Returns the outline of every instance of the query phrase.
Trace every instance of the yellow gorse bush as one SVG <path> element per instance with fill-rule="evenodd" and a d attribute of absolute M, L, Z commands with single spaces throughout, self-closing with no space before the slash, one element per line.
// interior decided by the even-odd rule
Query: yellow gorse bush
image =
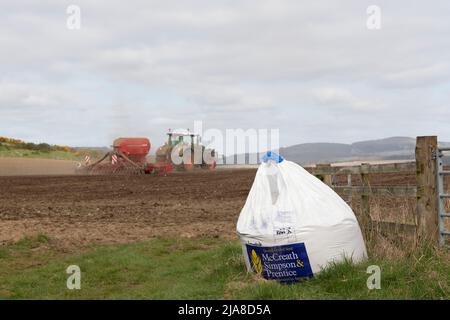
<path fill-rule="evenodd" d="M 29 149 L 30 145 L 34 147 L 40 146 L 38 144 L 32 143 L 28 143 L 24 141 L 19 139 L 15 139 L 6 137 L 0 136 L 0 143 L 5 143 L 16 146 L 20 147 L 21 144 L 25 149 Z M 75 153 L 77 151 L 75 149 L 68 146 L 58 145 L 53 145 L 49 147 L 54 151 L 58 151 L 69 152 Z"/>
<path fill-rule="evenodd" d="M 13 144 L 14 145 L 26 143 L 24 141 L 17 139 L 10 138 L 4 137 L 0 137 L 0 142 L 5 143 Z"/>

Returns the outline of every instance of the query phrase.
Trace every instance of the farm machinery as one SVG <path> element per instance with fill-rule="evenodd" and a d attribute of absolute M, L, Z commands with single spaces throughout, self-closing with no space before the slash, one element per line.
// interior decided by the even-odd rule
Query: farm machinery
<path fill-rule="evenodd" d="M 89 156 L 86 156 L 84 164 L 80 163 L 76 171 L 81 174 L 161 174 L 166 175 L 174 170 L 178 171 L 189 170 L 196 168 L 215 168 L 216 164 L 214 159 L 207 164 L 203 159 L 203 154 L 206 153 L 213 157 L 215 156 L 215 150 L 207 149 L 200 143 L 200 136 L 187 131 L 172 131 L 169 129 L 167 142 L 156 150 L 156 161 L 151 162 L 147 159 L 151 146 L 149 138 L 119 138 L 114 140 L 111 151 L 107 152 L 103 157 L 91 163 Z"/>
<path fill-rule="evenodd" d="M 156 161 L 162 163 L 168 162 L 172 165 L 174 169 L 178 171 L 191 170 L 198 168 L 201 169 L 214 169 L 216 166 L 216 159 L 215 161 L 216 154 L 214 149 L 206 149 L 206 147 L 201 144 L 201 136 L 193 133 L 188 130 L 181 130 L 171 131 L 170 128 L 167 134 L 168 138 L 166 142 L 156 150 Z M 208 159 L 209 161 L 205 161 L 205 154 Z"/>
<path fill-rule="evenodd" d="M 172 165 L 167 162 L 147 162 L 147 156 L 151 147 L 149 139 L 145 138 L 119 138 L 113 141 L 112 151 L 108 152 L 101 158 L 91 164 L 89 156 L 85 157 L 85 164 L 78 167 L 76 172 L 84 174 L 140 174 L 161 173 L 165 175 L 173 169 Z"/>

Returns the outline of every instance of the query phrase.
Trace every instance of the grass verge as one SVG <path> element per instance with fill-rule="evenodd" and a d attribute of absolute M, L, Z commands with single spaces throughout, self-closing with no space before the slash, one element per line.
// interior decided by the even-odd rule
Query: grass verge
<path fill-rule="evenodd" d="M 0 247 L 0 298 L 5 299 L 192 299 L 450 299 L 450 272 L 448 252 L 425 247 L 396 258 L 376 256 L 363 263 L 355 265 L 349 261 L 331 266 L 312 279 L 295 285 L 282 285 L 264 280 L 254 275 L 246 273 L 239 243 L 235 241 L 227 242 L 223 240 L 206 238 L 188 239 L 157 239 L 140 243 L 91 247 L 77 253 L 63 253 L 52 247 L 51 242 L 44 234 L 31 238 L 26 238 L 16 243 Z M 66 286 L 68 275 L 65 271 L 69 265 L 78 265 L 81 269 L 81 290 L 68 290 Z M 368 265 L 378 265 L 381 269 L 381 290 L 368 290 L 366 283 L 369 276 L 366 272 Z"/>
<path fill-rule="evenodd" d="M 11 157 L 18 158 L 30 158 L 43 159 L 66 160 L 80 161 L 80 156 L 76 154 L 70 152 L 62 151 L 42 151 L 23 149 L 7 149 L 0 147 L 0 157 L 4 157 L 7 158 Z"/>

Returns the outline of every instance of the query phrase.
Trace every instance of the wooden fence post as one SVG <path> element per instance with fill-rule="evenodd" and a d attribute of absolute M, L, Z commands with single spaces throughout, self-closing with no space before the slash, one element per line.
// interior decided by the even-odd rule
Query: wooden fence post
<path fill-rule="evenodd" d="M 351 188 L 352 186 L 352 174 L 348 174 L 347 177 L 347 187 Z M 353 191 L 352 193 L 351 191 L 348 197 L 348 203 L 351 207 L 352 205 Z"/>
<path fill-rule="evenodd" d="M 370 195 L 365 191 L 370 188 L 369 171 L 370 173 L 370 164 L 366 163 L 361 163 L 361 182 L 364 189 L 361 195 L 361 224 L 366 232 L 366 237 L 368 234 L 368 230 L 369 232 L 371 228 L 370 205 Z"/>
<path fill-rule="evenodd" d="M 417 219 L 417 234 L 420 240 L 430 241 L 434 244 L 437 244 L 439 236 L 438 215 L 438 200 L 436 159 L 435 161 L 437 150 L 437 136 L 417 136 L 415 153 L 416 159 L 417 202 L 417 207 L 416 211 Z"/>
<path fill-rule="evenodd" d="M 332 176 L 328 174 L 323 174 L 325 175 L 320 175 L 319 178 L 320 179 L 326 184 L 329 186 L 332 186 Z M 319 168 L 326 168 L 331 167 L 331 164 L 317 164 L 316 167 Z"/>

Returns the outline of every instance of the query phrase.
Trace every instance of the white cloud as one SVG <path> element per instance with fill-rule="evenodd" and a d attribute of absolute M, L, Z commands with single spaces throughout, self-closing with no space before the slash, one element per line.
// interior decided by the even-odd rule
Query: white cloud
<path fill-rule="evenodd" d="M 43 109 L 51 109 L 61 106 L 70 99 L 69 93 L 65 91 L 65 89 L 58 86 L 51 86 L 35 84 L 26 84 L 8 81 L 2 81 L 0 84 L 0 105 L 3 111 L 7 111 L 9 109 L 15 109 L 24 112 L 30 111 L 35 112 L 42 112 Z"/>
<path fill-rule="evenodd" d="M 423 67 L 419 67 L 407 69 L 385 75 L 385 79 L 388 85 L 393 85 L 401 87 L 423 87 L 432 86 L 441 83 L 450 82 L 450 64 L 446 63 L 435 64 L 427 65 Z"/>
<path fill-rule="evenodd" d="M 340 88 L 319 88 L 313 92 L 313 95 L 318 102 L 322 105 L 338 108 L 343 110 L 347 109 L 351 111 L 369 112 L 373 112 L 374 110 L 381 109 L 383 106 L 376 98 L 372 96 L 371 99 L 364 99 L 356 97 L 348 90 Z"/>
<path fill-rule="evenodd" d="M 153 139 L 165 139 L 163 133 L 169 127 L 190 127 L 196 119 L 203 120 L 206 126 L 222 128 L 275 126 L 281 129 L 282 145 L 305 141 L 328 140 L 343 141 L 392 135 L 412 135 L 436 128 L 432 115 L 450 116 L 448 88 L 450 81 L 450 22 L 445 13 L 450 7 L 447 1 L 436 1 L 431 4 L 415 1 L 378 1 L 382 11 L 382 30 L 369 32 L 366 27 L 366 7 L 371 4 L 355 0 L 346 2 L 319 1 L 231 0 L 220 2 L 201 0 L 137 1 L 78 1 L 81 11 L 81 31 L 71 31 L 66 28 L 66 7 L 72 2 L 51 0 L 37 2 L 30 1 L 4 1 L 0 17 L 2 24 L 0 31 L 0 126 L 6 134 L 21 136 L 24 126 L 27 137 L 61 143 L 107 145 L 111 136 L 125 132 L 129 134 L 148 134 Z M 440 125 L 437 132 L 450 141 L 450 127 Z M 90 130 L 90 136 L 79 134 L 79 129 Z M 12 106 L 22 110 L 20 121 Z M 406 114 L 409 120 L 402 122 L 396 118 Z M 422 117 L 425 106 L 430 118 Z M 370 126 L 359 126 L 369 119 Z"/>

